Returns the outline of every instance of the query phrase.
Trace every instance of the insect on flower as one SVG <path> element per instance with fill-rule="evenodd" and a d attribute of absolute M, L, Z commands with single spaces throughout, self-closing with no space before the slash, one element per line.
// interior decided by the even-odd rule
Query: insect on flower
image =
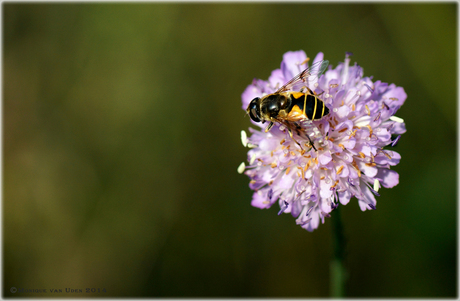
<path fill-rule="evenodd" d="M 289 213 L 296 218 L 296 223 L 308 231 L 313 231 L 340 205 L 346 205 L 354 196 L 362 211 L 376 209 L 380 189 L 393 187 L 399 183 L 399 174 L 391 168 L 399 163 L 401 156 L 393 148 L 406 130 L 404 120 L 394 115 L 408 98 L 403 88 L 364 76 L 363 68 L 357 64 L 350 65 L 350 54 L 346 54 L 345 61 L 332 68 L 320 52 L 309 68 L 305 51 L 286 52 L 279 69 L 274 70 L 267 81 L 254 79 L 242 94 L 242 107 L 248 114 L 252 123 L 261 129 L 249 128 L 251 136 L 242 131 L 241 138 L 243 145 L 249 148 L 247 155 L 248 166 L 243 161 L 237 171 L 250 177 L 249 188 L 254 191 L 251 205 L 262 209 L 269 208 L 276 203 L 281 207 L 278 214 Z"/>
<path fill-rule="evenodd" d="M 308 86 L 309 82 L 315 79 L 319 78 L 329 64 L 328 60 L 322 60 L 315 63 L 309 68 L 305 69 L 273 93 L 260 97 L 256 97 L 251 101 L 246 110 L 252 120 L 256 122 L 260 122 L 264 123 L 269 120 L 269 123 L 265 130 L 266 133 L 272 128 L 275 122 L 285 125 L 291 138 L 302 148 L 301 144 L 293 137 L 293 129 L 300 136 L 302 135 L 308 139 L 311 146 L 316 149 L 309 136 L 302 129 L 300 122 L 304 122 L 310 120 L 319 120 L 329 114 L 329 110 L 322 100 Z"/>

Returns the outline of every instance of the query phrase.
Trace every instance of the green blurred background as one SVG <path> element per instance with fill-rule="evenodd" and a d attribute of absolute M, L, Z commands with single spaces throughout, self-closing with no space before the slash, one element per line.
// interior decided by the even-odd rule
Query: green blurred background
<path fill-rule="evenodd" d="M 348 297 L 453 297 L 457 295 L 457 72 L 457 3 L 397 4 L 298 3 L 294 4 L 241 3 L 35 4 L 3 2 L 3 296 L 15 297 L 328 297 L 329 293 L 329 265 L 332 255 L 330 218 L 312 234 L 299 227 L 288 213 L 277 217 L 278 205 L 264 211 L 250 206 L 251 195 L 247 177 L 235 171 L 248 152 L 241 144 L 240 131 L 251 125 L 241 106 L 241 94 L 254 77 L 267 79 L 273 69 L 279 68 L 284 52 L 303 49 L 311 58 L 321 51 L 334 67 L 344 60 L 346 50 L 353 52 L 352 63 L 359 62 L 367 76 L 403 87 L 409 96 L 397 115 L 405 120 L 407 128 L 395 150 L 402 154 L 401 163 L 393 169 L 400 173 L 400 184 L 393 189 L 381 190 L 376 211 L 361 212 L 355 198 L 341 210 L 347 242 Z M 10 288 L 47 289 L 47 293 L 11 293 Z M 65 293 L 65 288 L 82 289 L 82 293 Z M 86 288 L 103 289 L 107 292 L 86 293 Z M 48 293 L 51 288 L 62 289 L 63 293 Z"/>

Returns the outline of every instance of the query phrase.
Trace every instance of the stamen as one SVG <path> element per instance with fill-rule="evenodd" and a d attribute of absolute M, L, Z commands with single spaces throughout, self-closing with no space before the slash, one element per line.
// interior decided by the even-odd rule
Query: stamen
<path fill-rule="evenodd" d="M 371 137 L 373 133 L 373 130 L 372 128 L 369 124 L 365 126 L 369 129 L 370 133 L 369 137 Z"/>
<path fill-rule="evenodd" d="M 299 225 L 304 226 L 307 224 L 311 221 L 311 218 L 308 218 L 308 219 Z"/>
<path fill-rule="evenodd" d="M 331 215 L 325 212 L 321 211 L 321 214 L 325 217 L 330 218 L 331 216 Z"/>
<path fill-rule="evenodd" d="M 242 174 L 244 171 L 246 167 L 244 162 L 242 162 L 237 169 L 237 172 L 240 174 Z"/>
<path fill-rule="evenodd" d="M 404 123 L 404 120 L 403 119 L 396 116 L 391 116 L 389 119 L 396 122 L 400 123 Z"/>
<path fill-rule="evenodd" d="M 383 153 L 387 158 L 391 160 L 392 158 L 388 153 L 382 150 L 378 151 L 382 153 Z"/>
<path fill-rule="evenodd" d="M 356 162 L 353 160 L 352 165 L 354 167 L 358 174 L 358 177 L 361 177 L 361 172 L 358 167 Z"/>
<path fill-rule="evenodd" d="M 380 119 L 381 113 L 382 112 L 378 112 L 378 114 L 374 119 L 373 121 L 376 122 Z"/>
<path fill-rule="evenodd" d="M 250 163 L 251 166 L 254 162 L 256 158 L 256 154 L 253 154 L 251 158 L 249 163 Z"/>
<path fill-rule="evenodd" d="M 273 195 L 273 191 L 271 188 L 268 192 L 267 197 L 271 200 Z"/>
<path fill-rule="evenodd" d="M 380 196 L 376 190 L 371 187 L 369 186 L 371 185 L 367 185 L 373 194 L 377 196 Z"/>
<path fill-rule="evenodd" d="M 342 164 L 337 171 L 336 174 L 339 175 L 342 171 L 344 167 Z"/>
<path fill-rule="evenodd" d="M 350 139 L 355 136 L 358 129 L 355 130 L 350 134 L 349 139 Z"/>
<path fill-rule="evenodd" d="M 247 147 L 248 143 L 247 135 L 245 131 L 243 129 L 241 132 L 241 140 L 244 147 Z"/>
<path fill-rule="evenodd" d="M 368 116 L 369 114 L 369 117 L 371 113 L 369 108 L 367 104 L 366 103 L 365 108 Z"/>
<path fill-rule="evenodd" d="M 351 186 L 355 187 L 355 186 L 352 179 L 350 178 L 348 178 L 348 182 Z"/>
<path fill-rule="evenodd" d="M 380 187 L 380 183 L 378 179 L 375 179 L 374 182 L 374 189 L 377 193 L 378 192 Z"/>
<path fill-rule="evenodd" d="M 279 210 L 278 215 L 280 215 L 287 209 L 289 204 L 288 202 L 284 200 L 283 202 L 284 202 L 282 206 L 281 207 L 280 212 Z"/>
<path fill-rule="evenodd" d="M 364 85 L 372 94 L 374 91 L 374 89 L 369 86 L 370 85 L 364 84 Z"/>
<path fill-rule="evenodd" d="M 395 140 L 392 141 L 391 146 L 394 147 L 398 142 L 401 136 L 402 135 L 398 135 L 395 139 Z"/>

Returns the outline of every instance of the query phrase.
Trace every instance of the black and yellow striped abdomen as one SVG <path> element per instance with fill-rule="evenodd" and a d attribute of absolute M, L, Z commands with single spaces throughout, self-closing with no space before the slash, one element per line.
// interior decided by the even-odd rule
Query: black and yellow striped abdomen
<path fill-rule="evenodd" d="M 323 101 L 317 97 L 317 96 L 300 92 L 292 92 L 290 96 L 291 96 L 291 109 L 305 116 L 310 120 L 316 120 L 320 119 L 325 116 L 329 113 L 329 109 L 325 105 Z"/>

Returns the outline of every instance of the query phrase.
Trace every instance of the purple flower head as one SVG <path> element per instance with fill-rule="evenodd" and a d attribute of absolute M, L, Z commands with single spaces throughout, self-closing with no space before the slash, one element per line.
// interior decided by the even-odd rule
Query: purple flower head
<path fill-rule="evenodd" d="M 249 187 L 254 191 L 251 205 L 260 208 L 268 208 L 278 201 L 280 208 L 279 213 L 291 213 L 296 219 L 297 224 L 309 231 L 313 231 L 339 204 L 346 205 L 352 197 L 356 198 L 362 211 L 376 209 L 376 198 L 380 187 L 391 188 L 399 183 L 399 174 L 389 168 L 399 163 L 400 155 L 391 149 L 400 139 L 400 135 L 406 131 L 404 121 L 394 115 L 403 104 L 407 96 L 403 88 L 395 85 L 372 80 L 363 76 L 363 69 L 357 64 L 350 66 L 350 59 L 347 53 L 344 63 L 339 63 L 336 68 L 329 67 L 324 73 L 306 84 L 318 99 L 322 100 L 329 112 L 318 120 L 303 120 L 299 122 L 283 124 L 277 121 L 267 133 L 267 123 L 251 121 L 258 129 L 249 128 L 250 137 L 242 130 L 242 144 L 250 148 L 247 156 L 249 164 L 242 163 L 238 169 L 240 173 L 245 173 L 250 179 Z M 267 81 L 255 79 L 242 94 L 242 106 L 245 111 L 253 99 L 273 93 L 298 74 L 308 67 L 308 58 L 303 50 L 284 54 L 280 69 L 274 70 Z M 319 53 L 313 61 L 312 65 L 323 60 L 323 53 Z M 308 89 L 300 91 L 309 94 Z"/>

